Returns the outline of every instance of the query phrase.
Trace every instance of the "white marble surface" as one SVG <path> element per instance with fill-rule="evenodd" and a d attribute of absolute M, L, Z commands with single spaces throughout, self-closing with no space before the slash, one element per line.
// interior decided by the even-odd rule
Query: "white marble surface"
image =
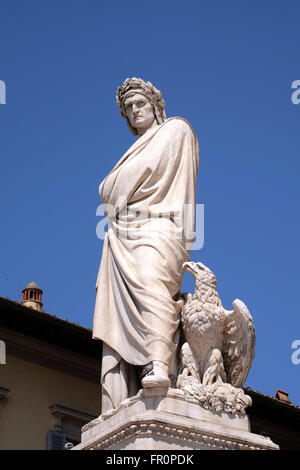
<path fill-rule="evenodd" d="M 269 438 L 251 433 L 248 417 L 244 415 L 231 415 L 224 413 L 217 413 L 203 409 L 195 399 L 186 397 L 183 392 L 175 389 L 152 388 L 140 391 L 137 396 L 123 402 L 117 410 L 112 410 L 93 422 L 85 426 L 82 435 L 82 442 L 72 450 L 93 450 L 97 449 L 108 450 L 125 449 L 129 450 L 150 449 L 154 450 L 203 449 L 214 449 L 255 450 L 270 449 L 274 450 L 278 448 Z"/>

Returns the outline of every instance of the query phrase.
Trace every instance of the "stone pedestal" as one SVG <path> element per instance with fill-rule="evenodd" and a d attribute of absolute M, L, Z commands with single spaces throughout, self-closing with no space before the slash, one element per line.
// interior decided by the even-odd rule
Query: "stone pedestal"
<path fill-rule="evenodd" d="M 175 389 L 152 388 L 139 391 L 136 396 L 121 403 L 118 409 L 110 411 L 84 426 L 82 433 L 82 442 L 72 450 L 197 450 L 205 449 L 226 450 L 275 450 L 280 449 L 269 438 L 251 433 L 249 421 L 246 415 L 238 414 L 216 413 L 202 407 L 196 399 L 186 396 L 182 391 Z"/>

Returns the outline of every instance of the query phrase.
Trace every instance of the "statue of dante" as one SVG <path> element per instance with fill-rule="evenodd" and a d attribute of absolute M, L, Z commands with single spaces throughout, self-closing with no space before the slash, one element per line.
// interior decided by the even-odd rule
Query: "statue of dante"
<path fill-rule="evenodd" d="M 138 138 L 102 182 L 99 188 L 100 197 L 107 208 L 110 221 L 104 242 L 101 262 L 96 285 L 96 299 L 94 316 L 93 337 L 103 340 L 103 352 L 101 377 L 102 391 L 102 413 L 118 406 L 121 401 L 136 394 L 141 387 L 170 387 L 171 368 L 177 347 L 180 313 L 183 303 L 180 290 L 183 274 L 182 264 L 189 260 L 189 252 L 194 231 L 196 180 L 198 168 L 198 143 L 194 131 L 188 122 L 181 118 L 166 118 L 164 101 L 161 92 L 150 83 L 137 78 L 125 79 L 117 94 L 117 103 L 131 131 Z"/>

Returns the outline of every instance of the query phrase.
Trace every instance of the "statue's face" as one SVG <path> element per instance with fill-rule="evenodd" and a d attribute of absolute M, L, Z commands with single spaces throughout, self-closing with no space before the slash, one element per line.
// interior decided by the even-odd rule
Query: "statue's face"
<path fill-rule="evenodd" d="M 128 118 L 132 127 L 137 129 L 137 132 L 140 133 L 144 130 L 152 126 L 156 120 L 156 118 L 151 104 L 143 94 L 137 93 L 136 94 L 129 96 L 125 101 L 124 107 Z"/>

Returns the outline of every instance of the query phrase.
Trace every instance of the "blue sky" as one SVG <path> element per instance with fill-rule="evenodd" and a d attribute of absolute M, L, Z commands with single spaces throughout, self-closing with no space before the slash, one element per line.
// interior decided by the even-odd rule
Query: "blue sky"
<path fill-rule="evenodd" d="M 300 105 L 291 103 L 292 81 L 300 79 L 299 62 L 300 30 L 299 25 L 300 3 L 293 0 L 286 1 L 206 0 L 131 2 L 92 0 L 1 0 L 0 33 L 0 80 L 5 81 L 7 89 L 6 104 L 0 105 L 1 199 L 1 238 L 0 295 L 21 301 L 21 289 L 33 279 L 44 289 L 44 310 L 91 328 L 95 295 L 94 289 L 103 243 L 96 236 L 96 209 L 99 204 L 98 185 L 134 140 L 115 103 L 116 88 L 129 76 L 137 76 L 153 82 L 162 92 L 165 99 L 167 116 L 182 116 L 191 122 L 199 139 L 200 155 L 197 202 L 205 205 L 205 243 L 202 250 L 192 252 L 192 259 L 201 261 L 212 269 L 218 280 L 218 290 L 224 306 L 229 309 L 234 298 L 240 298 L 247 304 L 253 316 L 257 335 L 256 356 L 245 385 L 274 397 L 277 388 L 287 390 L 293 403 L 300 405 L 300 366 L 292 363 L 292 342 L 300 338 L 299 289 L 299 238 Z M 183 291 L 195 289 L 189 274 L 184 276 Z"/>

